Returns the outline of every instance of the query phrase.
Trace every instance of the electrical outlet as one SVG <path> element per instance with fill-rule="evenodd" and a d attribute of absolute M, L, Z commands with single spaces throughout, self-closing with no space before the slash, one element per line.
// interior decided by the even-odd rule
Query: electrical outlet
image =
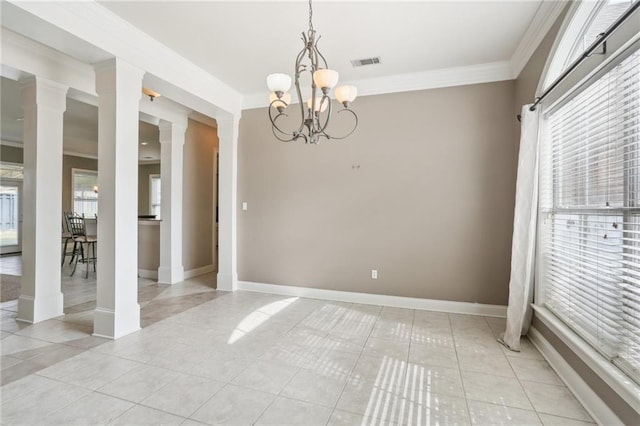
<path fill-rule="evenodd" d="M 371 272 L 371 279 L 377 279 L 378 277 L 378 271 L 374 269 L 372 269 Z"/>
<path fill-rule="evenodd" d="M 247 211 L 248 209 L 248 203 L 246 202 L 242 202 L 242 209 L 243 211 Z"/>

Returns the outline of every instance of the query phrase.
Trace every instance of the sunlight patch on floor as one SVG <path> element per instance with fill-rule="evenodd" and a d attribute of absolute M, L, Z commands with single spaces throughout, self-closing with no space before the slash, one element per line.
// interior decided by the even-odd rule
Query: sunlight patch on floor
<path fill-rule="evenodd" d="M 299 299 L 297 297 L 294 297 L 285 299 L 267 304 L 255 310 L 251 313 L 243 318 L 234 330 L 228 340 L 227 344 L 233 344 L 260 326 L 294 302 Z"/>

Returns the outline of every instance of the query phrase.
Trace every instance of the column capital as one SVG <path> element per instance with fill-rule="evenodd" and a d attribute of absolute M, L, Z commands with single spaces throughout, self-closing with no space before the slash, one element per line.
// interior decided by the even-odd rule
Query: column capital
<path fill-rule="evenodd" d="M 22 107 L 25 108 L 36 105 L 49 107 L 58 109 L 63 111 L 66 110 L 66 97 L 69 86 L 40 77 L 32 76 L 19 80 L 19 84 L 21 95 Z"/>
<path fill-rule="evenodd" d="M 142 95 L 141 88 L 142 79 L 145 73 L 145 71 L 130 64 L 120 58 L 115 57 L 105 61 L 100 62 L 94 65 L 96 80 L 96 91 L 99 95 L 104 94 L 115 93 L 118 88 L 125 89 L 130 88 L 134 89 L 139 87 L 138 91 L 139 99 Z"/>
<path fill-rule="evenodd" d="M 222 117 L 217 117 L 216 120 L 218 127 L 218 128 L 222 128 L 224 129 L 232 126 L 237 128 L 239 126 L 239 122 L 241 118 L 241 114 L 233 114 L 235 115 L 231 115 Z"/>
<path fill-rule="evenodd" d="M 158 124 L 159 130 L 159 140 L 160 144 L 168 144 L 175 143 L 183 145 L 185 142 L 184 136 L 186 132 L 187 127 L 186 123 L 177 123 L 171 122 L 164 120 L 160 120 L 160 123 Z"/>

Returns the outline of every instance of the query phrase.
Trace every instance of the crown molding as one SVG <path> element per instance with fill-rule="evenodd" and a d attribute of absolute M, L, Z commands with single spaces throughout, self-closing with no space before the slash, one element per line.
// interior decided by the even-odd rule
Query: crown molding
<path fill-rule="evenodd" d="M 98 160 L 98 156 L 89 154 L 81 153 L 73 151 L 64 150 L 62 155 L 91 159 Z"/>
<path fill-rule="evenodd" d="M 88 94 L 95 96 L 94 74 L 91 65 L 83 63 L 67 55 L 17 33 L 2 27 L 0 31 L 2 42 L 2 75 L 13 80 L 18 80 L 27 76 L 36 76 L 68 86 Z"/>
<path fill-rule="evenodd" d="M 531 21 L 510 60 L 475 65 L 449 68 L 352 81 L 344 83 L 354 85 L 358 87 L 359 96 L 375 95 L 400 92 L 423 90 L 472 84 L 486 83 L 516 79 L 569 2 L 568 0 L 543 0 Z M 242 109 L 262 108 L 269 105 L 267 91 L 244 96 Z M 298 103 L 296 98 L 292 103 Z"/>
<path fill-rule="evenodd" d="M 67 150 L 63 150 L 63 155 L 84 158 L 98 160 L 98 156 L 96 155 L 89 154 L 72 151 Z M 4 140 L 0 140 L 0 146 L 5 146 L 14 147 L 22 149 L 25 147 L 22 143 L 18 142 Z M 154 164 L 160 164 L 160 160 L 138 160 L 139 165 Z"/>
<path fill-rule="evenodd" d="M 29 75 L 4 63 L 0 64 L 0 76 L 6 78 L 10 80 L 17 81 L 21 79 L 24 76 Z M 3 33 L 5 31 L 3 27 L 2 29 Z M 4 45 L 2 47 L 4 50 Z"/>
<path fill-rule="evenodd" d="M 23 143 L 18 141 L 11 141 L 3 139 L 1 140 L 0 141 L 0 146 L 6 146 L 19 148 L 23 148 Z"/>
<path fill-rule="evenodd" d="M 509 60 L 475 65 L 440 69 L 427 71 L 351 81 L 343 83 L 358 86 L 358 96 L 366 96 L 402 92 L 414 91 L 457 86 L 510 80 L 514 78 Z M 265 107 L 269 105 L 267 91 L 244 96 L 243 109 L 249 109 Z M 292 100 L 292 103 L 297 103 L 297 100 Z"/>
<path fill-rule="evenodd" d="M 510 60 L 513 77 L 514 79 L 518 77 L 520 73 L 560 15 L 569 2 L 565 0 L 544 0 L 539 7 L 535 14 Z"/>
<path fill-rule="evenodd" d="M 57 31 L 62 31 L 99 49 L 106 54 L 120 59 L 147 72 L 144 83 L 150 82 L 150 87 L 183 105 L 211 116 L 221 116 L 237 114 L 240 110 L 242 95 L 234 89 L 131 24 L 94 1 L 70 2 L 27 2 L 11 0 L 7 9 L 10 13 L 26 12 L 28 19 L 39 18 L 54 27 L 49 33 L 39 34 L 39 41 L 46 44 L 48 37 L 55 37 Z"/>
<path fill-rule="evenodd" d="M 88 154 L 76 152 L 75 151 L 63 150 L 63 155 L 85 158 L 93 159 L 97 159 L 99 158 L 95 155 Z M 0 140 L 0 146 L 6 146 L 24 149 L 24 145 L 20 142 L 4 140 Z"/>

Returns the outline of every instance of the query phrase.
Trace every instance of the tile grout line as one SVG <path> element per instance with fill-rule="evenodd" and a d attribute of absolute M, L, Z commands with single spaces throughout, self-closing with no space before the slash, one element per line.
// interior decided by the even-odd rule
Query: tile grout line
<path fill-rule="evenodd" d="M 541 424 L 543 424 L 542 419 L 540 416 L 540 414 L 531 400 L 531 399 L 529 395 L 525 389 L 522 383 L 522 381 L 513 367 L 513 366 L 509 358 L 506 353 L 505 354 L 504 351 L 502 352 L 506 359 L 509 366 L 513 372 L 514 376 L 516 379 L 522 391 L 527 399 L 527 400 L 536 414 L 537 417 Z"/>
<path fill-rule="evenodd" d="M 373 327 L 371 327 L 367 335 L 363 345 L 353 366 L 347 377 L 337 398 L 332 411 L 326 424 L 328 424 L 336 410 L 337 410 L 337 406 L 344 393 L 345 388 L 350 380 L 354 370 L 362 356 L 367 343 L 372 334 L 376 324 L 380 317 L 380 313 L 382 310 L 381 308 L 376 316 L 376 320 Z M 365 315 L 369 315 L 368 313 L 364 313 Z M 362 416 L 363 420 L 364 422 L 364 416 Z M 350 305 L 353 306 L 354 304 Z"/>
<path fill-rule="evenodd" d="M 460 377 L 461 387 L 462 385 L 463 396 L 467 410 L 467 417 L 469 424 L 473 424 L 471 414 L 471 410 L 469 405 L 469 401 L 467 397 L 466 390 L 463 377 L 462 376 L 462 371 L 458 352 L 458 348 L 456 344 L 456 336 L 455 329 L 453 326 L 453 322 L 451 316 L 451 314 L 447 314 L 449 320 L 449 324 L 451 329 L 451 333 L 453 342 L 453 346 L 455 351 L 457 364 L 458 364 L 458 373 Z"/>
<path fill-rule="evenodd" d="M 280 391 L 276 394 L 272 400 L 262 411 L 256 418 L 252 423 L 252 425 L 256 424 L 265 413 L 273 404 L 277 398 L 282 396 L 282 391 L 290 384 L 293 379 L 300 371 L 300 367 L 296 366 L 295 367 L 297 370 L 285 384 Z M 318 308 L 316 308 L 304 317 L 302 318 L 292 327 L 285 333 L 282 335 L 288 334 L 292 330 L 297 327 L 305 320 L 315 312 L 316 312 Z"/>

